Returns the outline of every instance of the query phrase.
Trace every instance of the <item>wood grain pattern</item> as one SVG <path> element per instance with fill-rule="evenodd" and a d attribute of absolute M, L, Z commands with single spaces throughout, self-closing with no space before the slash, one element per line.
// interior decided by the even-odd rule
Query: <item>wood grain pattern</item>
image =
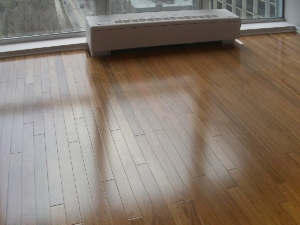
<path fill-rule="evenodd" d="M 295 206 L 288 201 L 280 204 L 282 205 L 282 206 L 289 214 L 294 220 L 294 223 L 295 221 L 297 225 L 298 224 L 300 223 L 300 219 L 299 212 L 300 208 L 296 206 Z"/>
<path fill-rule="evenodd" d="M 10 164 L 10 171 L 8 187 L 8 195 L 7 216 L 7 224 L 21 224 L 21 214 L 22 210 L 21 205 L 21 192 L 22 188 L 21 181 L 21 176 L 22 154 L 20 153 L 15 153 L 17 154 L 12 154 Z"/>
<path fill-rule="evenodd" d="M 119 194 L 118 191 L 116 184 L 114 180 L 109 180 L 111 181 L 105 181 L 103 182 L 105 193 L 106 191 L 109 207 L 110 205 L 110 212 L 112 216 L 113 223 L 116 224 L 129 224 L 128 219 L 127 217 Z"/>
<path fill-rule="evenodd" d="M 69 96 L 69 91 L 66 76 L 64 67 L 61 54 L 57 54 L 59 55 L 55 55 L 55 63 L 57 78 L 58 78 L 58 82 L 60 90 L 61 96 Z"/>
<path fill-rule="evenodd" d="M 140 211 L 140 213 L 143 218 L 144 223 L 148 223 L 151 224 L 153 215 L 152 216 L 151 204 L 141 180 L 136 167 L 135 168 L 134 162 L 125 141 L 123 136 L 120 130 L 116 131 L 113 131 L 112 134 L 114 140 L 121 160 L 125 171 L 131 186 L 131 188 L 134 194 L 135 198 L 136 201 Z"/>
<path fill-rule="evenodd" d="M 105 106 L 103 109 L 103 111 L 105 115 L 105 117 L 110 128 L 110 130 L 115 130 L 120 129 L 114 113 L 107 97 L 104 93 L 104 90 L 100 81 L 98 80 L 97 79 L 94 83 L 95 87 L 97 91 L 100 102 L 101 102 L 101 106 Z M 90 76 L 97 76 L 97 74 L 93 75 L 93 74 Z"/>
<path fill-rule="evenodd" d="M 146 133 L 154 131 L 146 117 L 143 111 L 139 105 L 138 102 L 133 100 L 134 101 L 130 101 L 130 105 L 134 113 L 135 114 L 138 121 L 141 126 L 142 130 L 143 128 L 143 133 Z"/>
<path fill-rule="evenodd" d="M 175 202 L 179 202 L 183 199 L 182 198 L 179 194 L 174 191 L 170 182 L 165 173 L 162 166 L 158 160 L 152 148 L 145 135 L 137 136 L 137 140 L 147 160 L 147 164 L 153 175 L 152 175 L 156 181 L 165 200 L 168 204 L 171 204 Z M 175 179 L 178 179 L 178 174 L 175 174 Z M 179 182 L 181 181 L 180 179 Z"/>
<path fill-rule="evenodd" d="M 34 104 L 33 113 L 34 131 L 34 135 L 39 135 L 44 134 L 45 127 L 44 126 L 43 110 L 42 85 L 42 81 L 41 76 L 38 76 L 34 77 Z"/>
<path fill-rule="evenodd" d="M 111 148 L 109 145 L 115 145 L 114 142 L 113 138 L 113 134 L 112 132 L 112 136 L 109 142 L 110 142 L 107 146 L 110 150 L 111 151 L 109 155 L 108 155 L 114 176 L 116 184 L 118 188 L 120 196 L 122 200 L 126 214 L 129 220 L 130 219 L 135 218 L 140 216 L 140 211 L 137 204 L 129 182 L 126 173 L 127 167 L 125 171 L 124 169 L 121 158 L 118 153 L 117 148 L 114 146 Z"/>
<path fill-rule="evenodd" d="M 44 55 L 35 55 L 31 58 L 33 58 L 33 75 L 34 77 L 41 76 L 41 60 L 43 56 Z"/>
<path fill-rule="evenodd" d="M 17 79 L 16 89 L 14 111 L 14 115 L 12 139 L 11 153 L 18 153 L 22 152 L 22 146 L 23 126 L 23 112 L 24 92 L 24 80 L 22 77 L 21 79 Z"/>
<path fill-rule="evenodd" d="M 48 177 L 49 184 L 50 206 L 53 206 L 63 204 L 63 199 L 62 186 L 59 162 L 58 157 L 58 150 L 56 142 L 55 126 L 55 122 L 54 120 L 52 104 L 51 93 L 43 93 L 43 103 L 45 132 L 46 153 L 47 157 Z"/>
<path fill-rule="evenodd" d="M 23 104 L 24 104 L 23 110 L 24 110 L 23 114 L 23 119 L 24 123 L 31 123 L 34 121 L 33 118 L 33 113 L 34 103 L 32 100 L 34 97 L 34 85 L 32 84 L 25 84 L 24 91 L 24 100 Z"/>
<path fill-rule="evenodd" d="M 25 84 L 32 84 L 33 82 L 33 56 L 26 56 L 26 68 L 24 72 L 25 72 Z"/>
<path fill-rule="evenodd" d="M 51 211 L 52 225 L 67 225 L 67 223 L 65 211 L 64 205 L 56 205 L 51 207 Z"/>
<path fill-rule="evenodd" d="M 124 137 L 127 143 L 134 159 L 136 165 L 145 163 L 145 160 L 137 143 L 134 137 L 134 134 L 132 129 L 131 126 L 132 121 L 126 119 L 126 112 L 123 111 L 120 105 L 120 103 L 116 95 L 115 94 L 111 84 L 110 84 L 108 80 L 107 75 L 103 74 L 105 75 L 101 77 L 107 81 L 102 83 L 103 88 L 110 101 L 111 105 L 113 109 L 120 128 L 123 132 Z"/>
<path fill-rule="evenodd" d="M 23 129 L 23 146 L 22 157 L 23 155 L 22 162 L 22 200 L 21 198 L 22 204 L 22 224 L 27 225 L 31 225 L 29 224 L 36 225 L 36 208 L 35 197 L 36 199 L 35 192 L 35 167 L 33 163 L 35 154 L 34 151 L 34 142 L 33 127 L 33 123 L 27 123 L 29 124 L 24 124 Z"/>
<path fill-rule="evenodd" d="M 1 74 L 0 75 L 1 75 L 0 78 L 0 82 L 7 82 L 9 78 L 10 70 L 10 68 L 11 60 L 7 59 L 5 59 L 1 62 L 3 62 Z"/>
<path fill-rule="evenodd" d="M 232 46 L 210 45 L 196 45 L 177 47 L 116 52 L 108 57 L 90 57 L 88 52 L 81 50 L 0 59 L 0 225 L 17 224 L 31 225 L 44 224 L 91 225 L 226 225 L 299 224 L 300 200 L 300 64 L 300 35 L 296 33 L 242 36 L 243 45 L 236 43 Z"/>
<path fill-rule="evenodd" d="M 76 70 L 75 70 L 71 67 L 65 66 L 70 64 L 69 56 L 64 54 L 62 59 L 63 59 L 66 76 L 68 87 L 72 104 L 73 114 L 74 114 L 74 118 L 78 118 L 83 117 L 83 113 L 81 105 L 79 99 L 75 82 L 75 77 L 74 79 L 73 71 L 77 74 Z"/>
<path fill-rule="evenodd" d="M 18 56 L 18 61 L 17 74 L 17 78 L 25 78 L 26 76 L 26 56 L 20 56 L 19 58 Z M 1 70 L 1 65 L 0 67 L 0 72 Z"/>
<path fill-rule="evenodd" d="M 0 83 L 0 109 L 1 107 L 0 114 L 0 130 L 2 133 L 2 127 L 4 120 L 4 116 L 5 112 L 4 108 L 6 99 L 7 86 L 8 86 L 7 82 L 2 82 L 4 83 Z"/>
<path fill-rule="evenodd" d="M 2 69 L 4 64 L 4 60 L 1 60 L 0 65 L 0 77 L 2 73 Z"/>
<path fill-rule="evenodd" d="M 117 98 L 126 118 L 129 123 L 130 126 L 134 135 L 139 135 L 144 134 L 140 125 L 134 113 L 131 108 L 127 99 L 120 85 L 117 81 L 113 72 L 110 67 L 108 63 L 104 61 L 102 64 L 104 70 L 107 75 L 106 75 L 112 87 L 113 91 Z"/>
<path fill-rule="evenodd" d="M 57 146 L 59 161 L 60 171 L 62 183 L 63 192 L 64 204 L 66 214 L 67 224 L 73 224 L 78 223 L 82 221 L 81 218 L 79 206 L 78 201 L 78 196 L 77 196 L 73 170 L 71 160 L 68 142 L 66 129 L 64 119 L 62 106 L 59 89 L 59 85 L 56 83 L 51 83 L 51 90 L 53 110 L 54 117 L 56 138 L 57 142 Z"/>
<path fill-rule="evenodd" d="M 76 123 L 81 149 L 83 149 L 82 154 L 86 171 L 88 181 L 94 206 L 97 212 L 97 222 L 104 225 L 111 224 L 111 219 L 109 215 L 109 209 L 105 193 L 103 189 L 102 181 L 97 162 L 95 159 L 94 151 L 90 142 L 90 139 L 88 135 L 88 131 L 85 122 L 83 118 L 78 118 L 80 119 L 76 119 Z M 95 150 L 98 151 L 98 149 Z M 102 162 L 99 163 L 102 164 Z"/>
<path fill-rule="evenodd" d="M 143 182 L 146 189 L 149 197 L 152 204 L 159 216 L 158 216 L 153 220 L 154 224 L 175 224 L 174 218 L 173 218 L 171 214 L 170 209 L 166 203 L 167 200 L 168 202 L 168 198 L 164 198 L 152 174 L 149 168 L 146 164 L 141 165 L 137 166 L 138 170 Z"/>
<path fill-rule="evenodd" d="M 48 67 L 49 71 L 49 75 L 50 83 L 58 83 L 58 79 L 56 70 L 55 59 L 55 53 L 47 53 L 46 56 L 47 54 Z"/>
<path fill-rule="evenodd" d="M 102 108 L 92 108 L 90 104 L 90 99 L 86 97 L 87 93 L 83 83 L 78 83 L 77 86 L 78 91 L 82 97 L 80 97 L 81 104 L 84 106 L 83 111 L 89 136 L 90 138 L 91 144 L 94 150 L 95 157 L 99 167 L 102 181 L 105 180 L 109 180 L 113 179 L 113 176 L 105 148 L 101 135 L 99 131 L 102 131 L 105 126 L 106 122 L 105 117 L 103 118 L 98 117 L 99 113 L 97 112 L 102 112 Z M 82 132 L 79 129 L 78 132 Z"/>
<path fill-rule="evenodd" d="M 78 142 L 71 142 L 73 143 L 69 143 L 70 152 L 73 170 L 75 182 L 78 198 L 79 206 L 81 210 L 81 214 L 82 222 L 86 224 L 97 224 L 95 212 L 96 210 L 93 205 L 93 202 L 89 186 L 87 177 L 84 163 L 82 155 L 82 151 Z"/>
<path fill-rule="evenodd" d="M 6 98 L 6 102 L 5 106 L 8 107 L 13 107 L 16 93 L 17 76 L 16 69 L 14 66 L 15 65 L 17 61 L 13 61 L 10 63 L 11 67 L 9 75 L 8 73 L 8 78 L 7 80 L 8 84 Z"/>
<path fill-rule="evenodd" d="M 8 195 L 7 197 L 8 189 L 9 167 L 10 158 L 11 138 L 12 133 L 13 115 L 13 109 L 10 107 L 7 108 L 5 107 L 1 111 L 2 114 L 3 112 L 3 121 L 1 134 L 0 145 L 0 181 L 1 179 L 0 186 L 0 213 L 1 211 L 0 224 L 2 225 L 6 224 L 7 201 Z"/>
<path fill-rule="evenodd" d="M 49 194 L 49 183 L 47 178 L 48 176 L 47 165 L 45 141 L 44 135 L 35 135 L 34 138 L 34 150 L 35 154 L 34 158 L 35 172 L 35 176 L 36 206 L 36 223 L 39 224 L 43 223 L 44 224 L 51 224 L 51 216 Z"/>
<path fill-rule="evenodd" d="M 64 115 L 64 119 L 66 124 L 66 128 L 68 140 L 69 143 L 73 142 L 78 141 L 78 136 L 76 128 L 75 119 L 72 108 L 71 99 L 69 96 L 65 96 L 60 100 L 62 100 L 62 104 Z"/>
<path fill-rule="evenodd" d="M 175 147 L 178 153 L 181 157 L 184 162 L 185 162 L 186 166 L 189 170 L 193 177 L 201 176 L 204 175 L 204 174 L 199 167 L 192 155 L 186 147 L 182 141 L 180 137 L 170 123 L 167 118 L 164 118 L 159 120 L 162 125 L 163 126 L 165 131 L 168 135 L 170 139 Z M 161 138 L 160 135 L 159 138 Z M 176 154 L 176 152 L 173 153 Z"/>
<path fill-rule="evenodd" d="M 193 200 L 189 200 L 187 201 L 181 202 L 181 203 L 183 210 L 185 218 L 185 224 L 196 225 L 202 225 L 206 224 L 202 218 L 197 215 L 198 214 L 196 210 L 195 204 Z"/>
<path fill-rule="evenodd" d="M 276 223 L 280 223 L 278 222 L 281 221 L 285 220 L 288 224 L 295 224 L 291 217 L 286 213 L 280 211 L 282 211 L 282 207 L 279 206 L 281 205 L 276 204 L 272 204 L 272 200 L 270 198 L 270 201 L 266 203 L 264 201 L 265 197 L 271 195 L 264 195 L 262 196 L 258 191 L 254 190 L 252 185 L 251 184 L 239 170 L 235 169 L 236 170 L 231 170 L 230 173 L 238 183 L 238 185 L 248 198 L 251 199 L 252 203 L 256 208 L 259 204 L 259 209 L 264 209 L 264 216 L 267 217 L 273 217 L 271 218 L 267 218 L 267 221 L 271 221 L 273 219 L 275 224 Z"/>
<path fill-rule="evenodd" d="M 48 60 L 46 55 L 44 55 L 41 59 L 41 69 L 42 85 L 42 92 L 45 93 L 49 93 L 50 91 L 50 76 Z"/>
<path fill-rule="evenodd" d="M 176 169 L 174 165 L 178 166 L 178 164 L 174 164 L 169 157 L 165 151 L 163 146 L 160 142 L 158 138 L 159 134 L 153 133 L 147 133 L 146 136 L 150 144 L 153 151 L 161 165 L 176 194 L 177 195 L 178 195 L 181 201 L 185 200 L 190 199 L 190 197 L 179 175 L 178 174 L 178 170 L 181 169 L 180 167 Z"/>

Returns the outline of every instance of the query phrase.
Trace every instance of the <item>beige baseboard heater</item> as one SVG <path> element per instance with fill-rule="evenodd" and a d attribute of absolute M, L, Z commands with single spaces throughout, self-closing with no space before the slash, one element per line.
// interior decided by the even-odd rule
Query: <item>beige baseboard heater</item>
<path fill-rule="evenodd" d="M 240 31 L 241 21 L 239 17 L 225 9 L 213 9 L 211 10 L 196 10 L 174 11 L 166 11 L 146 13 L 137 13 L 109 15 L 91 16 L 86 18 L 86 33 L 87 41 L 91 55 L 96 56 L 105 54 L 109 54 L 112 50 L 116 50 L 167 45 L 171 45 L 192 43 L 216 41 L 222 41 L 223 44 L 231 43 L 240 36 Z"/>

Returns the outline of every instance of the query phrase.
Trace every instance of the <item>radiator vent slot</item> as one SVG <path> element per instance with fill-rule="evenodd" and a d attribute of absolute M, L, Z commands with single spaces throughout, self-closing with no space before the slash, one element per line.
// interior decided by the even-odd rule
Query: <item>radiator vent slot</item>
<path fill-rule="evenodd" d="M 199 19 L 213 18 L 217 18 L 220 16 L 216 15 L 204 15 L 202 16 L 180 16 L 176 17 L 172 16 L 168 17 L 162 17 L 144 18 L 137 18 L 120 20 L 104 21 L 100 21 L 96 23 L 99 25 L 105 25 L 108 23 L 113 24 L 126 24 L 131 23 L 148 22 L 159 21 L 178 20 L 182 20 Z"/>

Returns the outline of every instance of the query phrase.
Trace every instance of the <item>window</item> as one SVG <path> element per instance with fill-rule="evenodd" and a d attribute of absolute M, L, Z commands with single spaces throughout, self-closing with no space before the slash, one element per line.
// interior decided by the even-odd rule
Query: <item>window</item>
<path fill-rule="evenodd" d="M 140 13 L 144 12 L 161 11 L 189 10 L 200 9 L 218 9 L 223 8 L 231 11 L 243 19 L 251 19 L 278 18 L 283 16 L 283 0 L 0 0 L 0 41 L 12 39 L 18 37 L 29 37 L 48 36 L 52 34 L 84 34 L 85 28 L 85 17 L 95 15 L 95 10 L 99 14 Z"/>
<path fill-rule="evenodd" d="M 222 3 L 218 1 L 217 4 L 217 8 L 222 8 Z"/>
<path fill-rule="evenodd" d="M 189 10 L 193 10 L 198 8 L 198 0 L 109 0 L 109 14 L 133 13 L 151 12 L 162 11 L 170 11 Z"/>
<path fill-rule="evenodd" d="M 42 35 L 46 34 L 63 33 L 80 32 L 85 30 L 85 17 L 94 14 L 94 0 L 22 0 L 24 1 L 16 0 L 0 0 L 0 39 L 7 38 Z"/>
<path fill-rule="evenodd" d="M 232 6 L 227 4 L 226 3 L 226 8 L 227 10 L 232 12 Z"/>
<path fill-rule="evenodd" d="M 247 8 L 246 8 L 248 12 L 253 12 L 253 0 L 248 0 L 247 3 Z"/>
<path fill-rule="evenodd" d="M 226 7 L 222 3 L 226 0 L 210 0 L 210 5 L 214 8 L 218 9 L 222 8 L 226 8 L 228 10 L 232 9 L 231 11 L 242 18 L 243 19 L 254 19 L 275 18 L 282 18 L 283 16 L 283 0 L 238 0 L 226 1 Z M 217 1 L 217 4 L 214 4 L 215 1 Z"/>
<path fill-rule="evenodd" d="M 243 19 L 253 19 L 276 18 L 283 18 L 283 0 L 106 0 L 109 1 L 109 14 L 116 14 L 123 13 L 161 11 L 177 10 L 198 9 L 209 9 L 207 8 L 216 9 L 226 9 L 238 15 Z"/>

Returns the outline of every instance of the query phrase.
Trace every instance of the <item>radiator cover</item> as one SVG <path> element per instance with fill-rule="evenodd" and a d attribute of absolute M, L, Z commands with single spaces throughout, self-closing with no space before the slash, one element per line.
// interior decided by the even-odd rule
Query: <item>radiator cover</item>
<path fill-rule="evenodd" d="M 86 17 L 86 29 L 87 41 L 91 55 L 95 56 L 108 53 L 113 50 L 166 45 L 192 43 L 214 41 L 221 41 L 224 43 L 229 43 L 240 37 L 240 31 L 241 21 L 239 17 L 225 9 L 213 9 L 211 10 L 197 10 L 175 11 L 168 11 L 145 13 L 122 14 L 94 16 Z"/>

